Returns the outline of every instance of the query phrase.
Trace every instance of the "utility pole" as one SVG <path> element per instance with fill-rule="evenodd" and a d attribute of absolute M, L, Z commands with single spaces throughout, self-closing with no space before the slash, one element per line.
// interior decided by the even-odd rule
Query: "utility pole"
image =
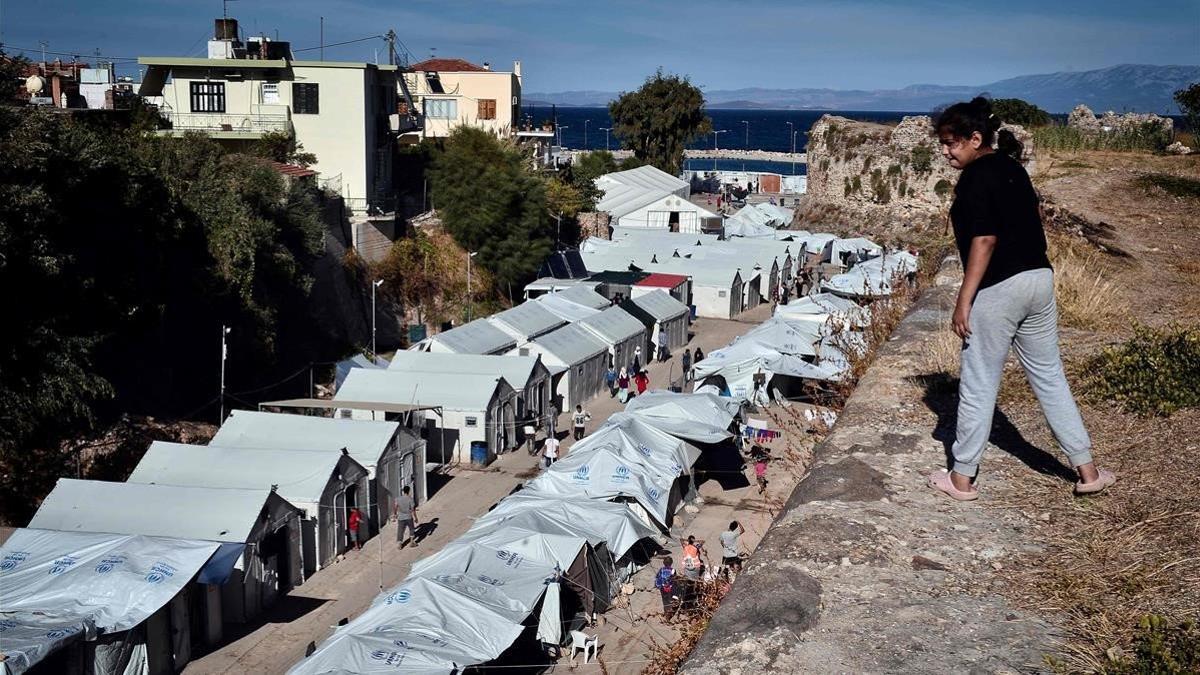
<path fill-rule="evenodd" d="M 223 423 L 224 417 L 225 374 L 227 355 L 227 336 L 232 329 L 223 324 L 221 325 L 221 345 L 220 378 L 219 409 L 218 427 Z"/>
<path fill-rule="evenodd" d="M 324 19 L 322 15 L 320 18 L 320 37 L 319 41 L 320 47 L 320 60 L 324 62 Z"/>
<path fill-rule="evenodd" d="M 743 120 L 742 122 L 745 126 L 745 144 L 744 146 L 746 150 L 749 150 L 748 138 L 749 128 L 749 121 Z"/>
<path fill-rule="evenodd" d="M 609 132 L 613 129 L 609 128 L 603 128 L 598 128 L 605 132 L 606 138 L 606 151 L 611 151 L 609 140 Z"/>
<path fill-rule="evenodd" d="M 388 45 L 388 65 L 396 65 L 396 58 L 395 43 L 397 39 L 397 35 L 393 29 L 389 29 L 384 38 Z"/>
<path fill-rule="evenodd" d="M 795 135 L 794 124 L 791 120 L 785 123 L 789 126 L 789 131 L 792 139 L 793 167 L 792 171 L 794 176 L 795 170 L 794 143 Z"/>
<path fill-rule="evenodd" d="M 588 125 L 590 124 L 590 120 L 584 120 L 584 150 L 586 151 L 588 148 Z"/>
<path fill-rule="evenodd" d="M 716 171 L 717 169 L 717 159 L 716 154 L 718 150 L 718 135 L 721 133 L 725 133 L 729 130 L 713 130 L 714 138 L 714 145 L 713 170 Z"/>
<path fill-rule="evenodd" d="M 371 346 L 372 362 L 374 363 L 377 357 L 376 344 L 376 291 L 384 281 L 380 279 L 373 282 L 371 291 L 372 295 L 372 315 L 371 324 L 372 342 Z"/>
<path fill-rule="evenodd" d="M 472 258 L 476 256 L 478 252 L 468 252 L 467 269 L 467 292 L 468 298 L 467 305 L 467 321 L 470 322 L 473 317 L 473 300 L 471 288 L 471 278 Z"/>

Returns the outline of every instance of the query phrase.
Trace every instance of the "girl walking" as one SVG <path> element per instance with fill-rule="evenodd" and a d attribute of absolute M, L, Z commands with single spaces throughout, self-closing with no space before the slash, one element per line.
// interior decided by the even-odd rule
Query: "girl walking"
<path fill-rule="evenodd" d="M 1097 468 L 1091 454 L 1091 442 L 1066 380 L 1059 351 L 1053 272 L 1048 258 L 1038 199 L 1028 175 L 1017 159 L 1022 147 L 1010 131 L 999 131 L 1001 120 L 992 114 L 990 101 L 980 97 L 968 103 L 957 103 L 941 114 L 936 126 L 942 153 L 952 168 L 961 171 L 950 213 L 958 250 L 964 266 L 964 277 L 952 319 L 952 329 L 962 340 L 960 394 L 952 471 L 938 471 L 928 477 L 929 485 L 957 500 L 975 500 L 979 495 L 973 484 L 988 439 L 1003 367 L 1010 349 L 1014 345 L 1029 382 L 1040 403 L 1053 434 L 1080 478 L 1074 487 L 1077 494 L 1097 493 L 1116 482 L 1115 474 Z M 998 151 L 991 146 L 998 139 Z"/>

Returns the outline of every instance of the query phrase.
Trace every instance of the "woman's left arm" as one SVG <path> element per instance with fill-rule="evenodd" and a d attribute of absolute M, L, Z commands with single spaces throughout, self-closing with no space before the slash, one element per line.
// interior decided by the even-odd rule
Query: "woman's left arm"
<path fill-rule="evenodd" d="M 972 238 L 971 245 L 965 267 L 963 280 L 952 319 L 952 328 L 959 337 L 965 339 L 970 335 L 969 318 L 973 301 L 980 284 L 989 264 L 997 242 L 997 236 L 977 236 Z"/>

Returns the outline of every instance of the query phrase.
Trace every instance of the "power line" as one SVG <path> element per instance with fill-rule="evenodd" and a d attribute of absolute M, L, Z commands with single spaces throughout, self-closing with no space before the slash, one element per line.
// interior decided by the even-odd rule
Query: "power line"
<path fill-rule="evenodd" d="M 88 50 L 72 51 L 57 51 L 45 50 L 44 53 L 49 54 L 65 56 L 70 56 L 78 58 L 87 54 Z M 96 54 L 93 52 L 91 56 L 110 61 L 137 61 L 137 57 L 119 57 L 100 54 Z M 25 52 L 29 52 L 38 53 L 43 51 L 40 47 L 35 49 L 31 48 L 21 47 L 4 43 L 0 43 L 0 48 L 5 48 Z"/>
<path fill-rule="evenodd" d="M 367 37 L 336 43 L 321 45 L 323 46 L 312 47 L 297 49 L 293 49 L 292 52 L 295 53 L 320 50 L 321 49 L 335 47 L 367 41 L 375 39 L 383 39 L 384 35 L 373 35 Z"/>

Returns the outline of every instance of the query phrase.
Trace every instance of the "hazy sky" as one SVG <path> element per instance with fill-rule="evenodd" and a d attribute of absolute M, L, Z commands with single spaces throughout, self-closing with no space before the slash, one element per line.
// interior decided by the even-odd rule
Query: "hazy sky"
<path fill-rule="evenodd" d="M 523 62 L 527 93 L 584 89 L 619 90 L 633 88 L 657 67 L 687 75 L 704 88 L 773 87 L 892 88 L 921 83 L 979 85 L 1016 75 L 1096 68 L 1123 63 L 1200 65 L 1200 0 L 1167 0 L 1151 3 L 1104 0 L 953 2 L 915 0 L 908 2 L 764 2 L 756 0 L 620 0 L 585 2 L 542 0 L 411 0 L 387 3 L 363 0 L 232 0 L 227 5 L 246 33 L 275 33 L 298 49 L 319 45 L 319 16 L 325 16 L 325 43 L 335 43 L 380 33 L 391 27 L 416 58 L 453 55 L 507 70 L 515 58 Z M 202 55 L 215 18 L 221 16 L 221 0 L 0 0 L 0 37 L 10 52 L 25 47 L 29 56 L 39 57 L 39 41 L 49 42 L 47 49 L 91 57 L 96 48 L 110 56 L 132 58 L 142 55 Z M 325 49 L 327 60 L 361 60 L 386 59 L 381 40 Z M 317 58 L 317 51 L 305 51 L 298 58 Z"/>

